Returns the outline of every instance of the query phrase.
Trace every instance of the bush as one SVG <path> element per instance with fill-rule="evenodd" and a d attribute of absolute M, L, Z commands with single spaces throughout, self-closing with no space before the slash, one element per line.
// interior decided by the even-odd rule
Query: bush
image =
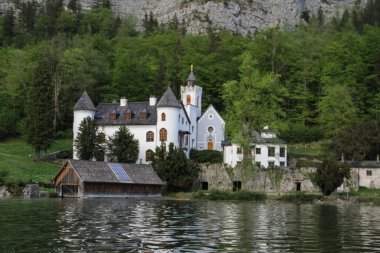
<path fill-rule="evenodd" d="M 222 152 L 215 150 L 199 150 L 191 149 L 190 155 L 190 159 L 198 163 L 222 163 L 223 161 L 223 152 Z"/>
<path fill-rule="evenodd" d="M 320 195 L 310 194 L 306 194 L 303 192 L 295 192 L 283 195 L 282 195 L 275 199 L 282 201 L 297 202 L 314 202 L 312 201 L 317 200 L 321 199 L 321 197 Z"/>
<path fill-rule="evenodd" d="M 280 138 L 282 138 L 286 140 L 291 143 L 306 143 L 316 141 L 322 139 L 323 135 L 322 131 L 316 126 L 306 126 L 303 124 L 299 122 L 294 123 L 290 122 L 289 121 L 287 129 L 284 129 L 280 130 Z"/>
<path fill-rule="evenodd" d="M 266 193 L 254 192 L 244 190 L 233 192 L 216 190 L 212 190 L 208 192 L 201 191 L 194 194 L 193 197 L 194 199 L 207 200 L 232 200 L 251 201 L 262 201 L 266 199 Z"/>

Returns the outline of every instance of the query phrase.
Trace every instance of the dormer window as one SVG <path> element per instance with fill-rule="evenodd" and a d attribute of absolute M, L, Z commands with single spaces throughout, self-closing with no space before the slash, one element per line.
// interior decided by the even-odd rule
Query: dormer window
<path fill-rule="evenodd" d="M 130 112 L 128 112 L 124 114 L 124 119 L 128 121 L 131 120 L 132 116 L 132 113 Z"/>
<path fill-rule="evenodd" d="M 117 117 L 116 113 L 111 113 L 110 116 L 110 120 L 116 120 Z"/>
<path fill-rule="evenodd" d="M 140 120 L 146 120 L 147 118 L 147 112 L 141 112 L 140 115 Z"/>

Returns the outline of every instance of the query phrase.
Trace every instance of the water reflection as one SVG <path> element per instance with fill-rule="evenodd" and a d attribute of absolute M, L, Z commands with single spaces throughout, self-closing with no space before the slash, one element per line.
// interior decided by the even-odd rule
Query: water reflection
<path fill-rule="evenodd" d="M 380 252 L 380 220 L 376 218 L 380 213 L 380 206 L 348 205 L 339 206 L 327 205 L 252 203 L 248 202 L 209 202 L 108 199 L 49 199 L 32 201 L 26 200 L 8 200 L 0 201 L 0 222 L 1 226 L 0 243 L 0 252 L 201 252 L 360 252 Z"/>

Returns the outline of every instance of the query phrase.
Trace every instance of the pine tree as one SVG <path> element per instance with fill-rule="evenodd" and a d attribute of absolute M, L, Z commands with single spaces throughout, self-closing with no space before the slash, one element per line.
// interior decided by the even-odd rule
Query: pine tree
<path fill-rule="evenodd" d="M 134 135 L 130 133 L 128 128 L 124 125 L 119 127 L 118 131 L 111 137 L 109 139 L 107 143 L 108 151 L 108 156 L 111 161 L 123 163 L 136 163 L 138 158 L 139 150 L 139 144 L 138 140 L 134 139 Z"/>
<path fill-rule="evenodd" d="M 45 150 L 50 147 L 54 140 L 54 131 L 53 127 L 54 115 L 53 87 L 52 80 L 54 73 L 54 68 L 56 65 L 56 59 L 50 54 L 49 50 L 45 50 L 45 48 L 41 48 L 41 50 L 36 57 L 37 64 L 29 87 L 28 86 L 25 108 L 24 131 L 24 135 L 27 143 L 33 146 L 35 150 L 35 159 L 39 161 L 41 150 Z"/>
<path fill-rule="evenodd" d="M 87 117 L 81 122 L 79 127 L 77 136 L 74 142 L 75 148 L 76 148 L 79 159 L 84 160 L 90 160 L 95 158 L 97 160 L 104 160 L 104 153 L 102 145 L 104 142 L 104 134 L 98 133 L 98 129 L 95 120 L 89 117 Z"/>
<path fill-rule="evenodd" d="M 3 43 L 4 45 L 8 45 L 12 43 L 13 38 L 14 34 L 15 22 L 14 10 L 13 9 L 9 9 L 11 10 L 8 10 L 5 16 L 3 24 Z"/>
<path fill-rule="evenodd" d="M 168 190 L 177 191 L 185 190 L 189 190 L 192 188 L 193 184 L 198 177 L 200 170 L 198 164 L 189 159 L 187 159 L 185 154 L 182 149 L 175 147 L 173 143 L 169 143 L 168 151 L 165 144 L 160 145 L 162 146 L 156 148 L 152 162 L 152 166 L 160 178 L 166 182 Z"/>

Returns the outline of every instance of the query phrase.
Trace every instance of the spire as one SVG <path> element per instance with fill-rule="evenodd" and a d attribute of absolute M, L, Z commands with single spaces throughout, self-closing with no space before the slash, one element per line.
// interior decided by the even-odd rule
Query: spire
<path fill-rule="evenodd" d="M 85 90 L 80 98 L 77 102 L 75 106 L 74 105 L 74 110 L 87 110 L 96 111 L 96 109 L 93 103 L 86 90 Z"/>
<path fill-rule="evenodd" d="M 168 87 L 163 95 L 157 104 L 156 107 L 176 107 L 181 108 L 181 106 L 179 102 L 176 98 L 173 92 L 170 87 Z"/>
<path fill-rule="evenodd" d="M 189 75 L 187 80 L 188 82 L 188 86 L 194 86 L 196 82 L 196 80 L 195 76 L 193 72 L 193 65 L 191 65 L 191 71 Z"/>

